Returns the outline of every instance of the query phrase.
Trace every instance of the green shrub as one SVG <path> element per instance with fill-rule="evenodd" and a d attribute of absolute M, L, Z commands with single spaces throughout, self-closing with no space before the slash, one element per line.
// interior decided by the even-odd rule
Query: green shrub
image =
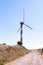
<path fill-rule="evenodd" d="M 4 63 L 2 62 L 0 62 L 0 65 L 4 65 Z"/>

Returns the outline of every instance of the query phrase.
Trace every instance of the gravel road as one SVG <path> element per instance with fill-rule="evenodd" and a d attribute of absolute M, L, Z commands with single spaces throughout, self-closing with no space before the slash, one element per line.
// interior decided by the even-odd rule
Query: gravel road
<path fill-rule="evenodd" d="M 32 51 L 28 54 L 27 54 L 24 56 L 15 61 L 11 62 L 5 65 L 43 65 L 43 57 L 36 51 Z"/>

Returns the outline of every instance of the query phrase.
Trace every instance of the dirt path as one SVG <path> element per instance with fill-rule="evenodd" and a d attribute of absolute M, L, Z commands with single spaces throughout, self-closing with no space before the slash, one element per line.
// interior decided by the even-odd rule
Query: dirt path
<path fill-rule="evenodd" d="M 23 57 L 17 60 L 7 64 L 5 65 L 43 65 L 43 59 L 41 55 L 36 51 L 33 51 Z"/>

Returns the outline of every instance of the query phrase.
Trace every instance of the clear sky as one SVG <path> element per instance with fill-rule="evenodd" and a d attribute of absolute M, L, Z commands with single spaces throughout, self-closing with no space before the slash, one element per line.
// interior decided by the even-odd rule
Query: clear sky
<path fill-rule="evenodd" d="M 23 26 L 23 44 L 26 48 L 31 49 L 38 48 L 42 48 L 43 46 L 43 0 L 0 0 L 0 43 L 3 44 L 1 43 L 6 43 L 8 45 L 15 45 L 18 43 L 16 42 L 20 40 L 20 31 L 17 33 L 18 28 L 19 30 L 20 24 L 19 24 L 22 20 L 23 22 L 23 8 L 25 8 L 25 19 L 24 23 L 25 23 L 33 28 L 33 30 L 31 30 L 25 26 Z"/>

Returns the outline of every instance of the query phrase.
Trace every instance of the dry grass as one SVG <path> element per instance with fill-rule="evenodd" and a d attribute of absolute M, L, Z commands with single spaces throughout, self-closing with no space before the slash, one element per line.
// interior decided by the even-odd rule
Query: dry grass
<path fill-rule="evenodd" d="M 9 62 L 14 60 L 30 52 L 30 50 L 27 50 L 25 47 L 17 45 L 13 46 L 4 45 L 0 45 L 0 61 L 5 62 Z"/>

